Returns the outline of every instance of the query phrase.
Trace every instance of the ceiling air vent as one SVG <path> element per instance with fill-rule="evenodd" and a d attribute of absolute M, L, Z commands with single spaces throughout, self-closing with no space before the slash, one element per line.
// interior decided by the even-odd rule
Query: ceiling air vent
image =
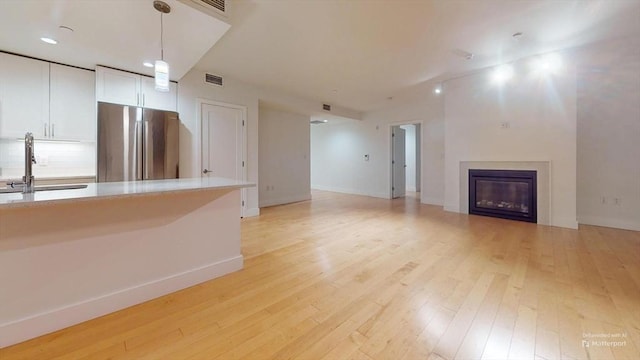
<path fill-rule="evenodd" d="M 220 86 L 223 86 L 223 78 L 220 76 L 215 75 L 207 73 L 205 75 L 205 82 L 208 83 Z"/>
<path fill-rule="evenodd" d="M 228 15 L 228 7 L 227 0 L 178 0 L 198 10 L 213 16 L 221 16 L 226 18 Z"/>
<path fill-rule="evenodd" d="M 327 120 L 311 120 L 310 123 L 314 125 L 323 124 L 327 123 L 329 121 Z"/>
<path fill-rule="evenodd" d="M 207 6 L 208 6 L 212 7 L 223 13 L 225 12 L 225 0 L 199 0 Z"/>
<path fill-rule="evenodd" d="M 323 104 L 323 110 L 330 111 L 331 111 L 331 105 L 325 104 Z"/>

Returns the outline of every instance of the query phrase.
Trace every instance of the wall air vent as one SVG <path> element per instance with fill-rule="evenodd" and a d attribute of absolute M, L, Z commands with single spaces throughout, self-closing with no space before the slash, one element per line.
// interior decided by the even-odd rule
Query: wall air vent
<path fill-rule="evenodd" d="M 209 15 L 216 16 L 221 16 L 224 18 L 228 17 L 228 7 L 227 0 L 178 0 L 192 7 Z"/>
<path fill-rule="evenodd" d="M 323 110 L 330 111 L 331 111 L 331 105 L 325 104 L 323 104 Z"/>
<path fill-rule="evenodd" d="M 328 123 L 328 120 L 311 120 L 310 123 L 314 125 L 323 124 Z"/>
<path fill-rule="evenodd" d="M 223 86 L 223 78 L 220 76 L 215 75 L 207 73 L 205 75 L 205 82 L 208 83 L 220 86 Z"/>

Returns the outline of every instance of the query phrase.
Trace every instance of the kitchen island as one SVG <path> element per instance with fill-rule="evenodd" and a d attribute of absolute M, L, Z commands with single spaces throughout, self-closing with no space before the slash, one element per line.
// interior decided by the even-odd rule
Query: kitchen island
<path fill-rule="evenodd" d="M 241 188 L 255 186 L 250 183 L 220 178 L 181 179 L 89 184 L 83 189 L 0 194 L 0 347 L 7 346 L 124 308 L 239 270 L 243 267 L 243 258 L 240 252 L 240 222 Z"/>

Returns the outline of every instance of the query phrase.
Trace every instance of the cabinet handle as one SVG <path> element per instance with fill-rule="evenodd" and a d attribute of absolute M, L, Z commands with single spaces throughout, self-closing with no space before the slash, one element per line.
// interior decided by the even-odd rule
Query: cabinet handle
<path fill-rule="evenodd" d="M 145 94 L 142 94 L 142 105 L 144 108 L 145 104 Z"/>
<path fill-rule="evenodd" d="M 56 124 L 51 124 L 51 136 L 52 138 L 55 137 L 54 133 L 55 125 Z"/>
<path fill-rule="evenodd" d="M 46 123 L 44 125 L 44 137 L 47 137 L 47 127 L 48 127 Z"/>
<path fill-rule="evenodd" d="M 135 96 L 137 97 L 136 102 L 137 106 L 141 105 L 140 104 L 140 95 L 139 93 Z"/>

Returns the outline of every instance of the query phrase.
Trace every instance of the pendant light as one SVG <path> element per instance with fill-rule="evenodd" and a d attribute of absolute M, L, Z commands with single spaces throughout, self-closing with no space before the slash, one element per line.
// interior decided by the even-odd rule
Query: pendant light
<path fill-rule="evenodd" d="M 169 5 L 164 2 L 159 0 L 155 0 L 153 3 L 154 8 L 160 12 L 161 16 L 160 20 L 161 30 L 160 34 L 161 40 L 161 59 L 155 61 L 155 89 L 159 91 L 168 92 L 169 90 L 169 67 L 168 63 L 164 61 L 163 31 L 163 15 L 170 13 L 171 9 Z"/>

